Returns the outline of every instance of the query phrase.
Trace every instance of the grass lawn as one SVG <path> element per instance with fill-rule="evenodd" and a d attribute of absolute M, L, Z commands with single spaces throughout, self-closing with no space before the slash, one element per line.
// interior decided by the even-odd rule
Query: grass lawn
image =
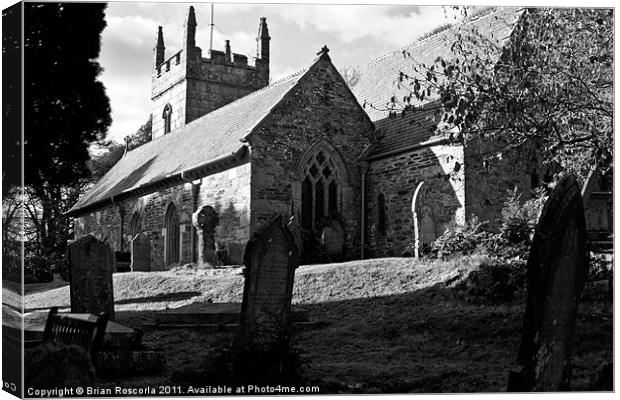
<path fill-rule="evenodd" d="M 325 322 L 320 327 L 296 333 L 294 344 L 302 360 L 302 373 L 307 383 L 319 385 L 322 392 L 381 393 L 404 392 L 497 392 L 505 390 L 508 371 L 515 368 L 524 306 L 524 296 L 519 296 L 511 303 L 494 305 L 484 304 L 455 289 L 483 259 L 475 256 L 452 261 L 426 261 L 396 258 L 367 260 L 327 265 L 301 266 L 296 273 L 293 303 L 307 311 L 311 320 Z M 243 280 L 240 269 L 196 270 L 180 268 L 176 271 L 114 274 L 114 287 L 118 322 L 137 328 L 153 319 L 158 310 L 181 307 L 207 302 L 241 302 Z M 147 347 L 164 352 L 167 362 L 166 372 L 160 376 L 138 377 L 113 382 L 125 386 L 151 384 L 174 384 L 181 371 L 200 371 L 223 344 L 231 342 L 232 334 L 187 330 L 148 330 L 142 341 Z M 573 354 L 573 390 L 589 389 L 591 375 L 605 362 L 613 359 L 613 306 L 602 296 L 587 293 L 579 311 Z M 30 291 L 25 297 L 25 309 L 30 310 L 69 306 L 69 287 L 64 286 L 46 290 Z M 210 377 L 204 376 L 203 383 L 208 385 Z"/>

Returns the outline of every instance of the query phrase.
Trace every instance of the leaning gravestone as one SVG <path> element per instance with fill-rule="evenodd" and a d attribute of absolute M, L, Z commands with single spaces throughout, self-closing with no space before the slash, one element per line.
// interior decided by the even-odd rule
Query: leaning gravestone
<path fill-rule="evenodd" d="M 335 218 L 331 218 L 329 221 L 329 225 L 324 228 L 322 232 L 321 241 L 324 246 L 326 251 L 328 255 L 333 256 L 341 255 L 343 251 L 345 240 L 345 233 L 341 223 Z"/>
<path fill-rule="evenodd" d="M 115 268 L 114 253 L 108 245 L 91 235 L 87 235 L 75 241 L 69 245 L 71 313 L 88 313 L 97 315 L 102 312 L 108 312 L 110 320 L 114 320 L 114 303 L 112 274 Z"/>
<path fill-rule="evenodd" d="M 569 175 L 562 178 L 550 195 L 543 209 L 536 228 L 527 264 L 528 292 L 521 343 L 519 348 L 518 361 L 522 368 L 520 372 L 511 372 L 508 383 L 508 391 L 558 391 L 569 390 L 571 369 L 570 364 L 573 337 L 576 321 L 577 306 L 588 272 L 588 262 L 586 250 L 585 222 L 584 209 L 579 186 L 574 176 Z"/>
<path fill-rule="evenodd" d="M 131 242 L 131 271 L 151 271 L 151 256 L 150 241 L 145 233 L 138 233 Z"/>
<path fill-rule="evenodd" d="M 207 264 L 213 266 L 217 264 L 218 258 L 216 253 L 215 236 L 215 229 L 219 221 L 218 215 L 214 208 L 210 206 L 204 206 L 192 215 L 192 225 L 197 229 L 198 243 L 198 261 L 201 266 Z"/>
<path fill-rule="evenodd" d="M 287 223 L 287 227 L 293 237 L 298 250 L 298 254 L 299 258 L 303 258 L 304 247 L 303 243 L 302 230 L 297 219 L 295 215 L 292 215 Z"/>
<path fill-rule="evenodd" d="M 283 225 L 282 217 L 278 216 L 254 239 L 248 243 L 244 260 L 246 268 L 241 317 L 241 325 L 242 335 L 248 344 L 256 350 L 268 350 L 276 346 L 280 346 L 286 339 L 286 332 L 290 323 L 291 315 L 291 304 L 295 270 L 298 265 L 298 251 L 293 237 L 287 227 Z"/>

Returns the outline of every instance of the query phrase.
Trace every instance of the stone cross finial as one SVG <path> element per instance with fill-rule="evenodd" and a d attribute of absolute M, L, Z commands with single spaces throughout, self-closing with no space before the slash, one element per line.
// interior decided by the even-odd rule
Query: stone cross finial
<path fill-rule="evenodd" d="M 198 251 L 199 255 L 198 260 L 200 264 L 208 264 L 214 267 L 217 263 L 217 256 L 215 252 L 215 240 L 214 236 L 216 227 L 219 222 L 219 218 L 217 212 L 210 206 L 204 206 L 192 215 L 192 224 L 197 229 L 198 241 Z"/>
<path fill-rule="evenodd" d="M 329 49 L 325 44 L 317 54 L 319 56 L 323 56 L 323 55 L 327 56 L 330 50 Z"/>
<path fill-rule="evenodd" d="M 129 150 L 129 146 L 131 141 L 131 137 L 130 136 L 126 136 L 124 139 L 125 145 L 123 156 L 125 156 Z"/>

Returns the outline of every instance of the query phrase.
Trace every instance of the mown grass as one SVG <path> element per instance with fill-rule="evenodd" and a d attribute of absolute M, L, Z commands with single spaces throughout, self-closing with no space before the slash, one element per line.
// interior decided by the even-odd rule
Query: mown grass
<path fill-rule="evenodd" d="M 481 303 L 455 288 L 486 259 L 480 255 L 445 261 L 438 261 L 392 258 L 300 267 L 296 273 L 293 302 L 307 311 L 311 320 L 324 322 L 320 327 L 298 331 L 294 338 L 294 345 L 302 360 L 302 373 L 308 383 L 319 385 L 323 392 L 335 393 L 472 392 L 499 392 L 505 389 L 508 371 L 517 367 L 515 362 L 520 336 L 525 296 L 518 296 L 513 302 L 502 304 Z M 117 321 L 138 328 L 159 310 L 209 302 L 240 302 L 244 280 L 240 269 L 198 270 L 181 268 L 176 271 L 114 274 Z M 160 376 L 129 378 L 120 383 L 127 385 L 173 383 L 180 371 L 201 371 L 212 355 L 232 341 L 232 334 L 186 329 L 182 330 L 152 330 L 145 332 L 143 341 L 146 346 L 164 352 L 168 369 Z M 613 307 L 602 298 L 590 296 L 580 307 L 576 331 L 573 364 L 573 389 L 588 390 L 591 376 L 603 362 L 613 360 Z M 48 307 L 52 305 L 69 306 L 68 286 L 26 295 L 26 308 Z M 204 376 L 204 384 L 209 384 L 209 376 Z"/>
<path fill-rule="evenodd" d="M 302 266 L 297 269 L 295 279 L 293 303 L 302 304 L 381 296 L 405 293 L 462 276 L 480 263 L 483 257 L 475 256 L 451 261 L 392 258 L 357 261 L 337 264 Z M 114 296 L 117 303 L 116 309 L 120 311 L 134 311 L 155 310 L 185 306 L 189 304 L 210 302 L 217 303 L 242 301 L 243 279 L 241 268 L 205 269 L 180 267 L 170 271 L 119 273 L 113 275 Z M 25 309 L 30 310 L 48 308 L 52 306 L 70 308 L 69 286 L 67 285 L 46 291 L 27 293 L 25 297 Z"/>

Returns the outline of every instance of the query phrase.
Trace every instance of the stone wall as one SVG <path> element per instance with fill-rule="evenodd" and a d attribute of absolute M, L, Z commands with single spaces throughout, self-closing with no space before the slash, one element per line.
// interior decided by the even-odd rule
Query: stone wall
<path fill-rule="evenodd" d="M 587 179 L 582 190 L 585 212 L 587 234 L 589 241 L 605 241 L 609 242 L 613 234 L 613 170 L 607 171 L 604 175 L 597 170 Z"/>
<path fill-rule="evenodd" d="M 541 158 L 535 143 L 528 143 L 518 148 L 510 150 L 505 150 L 506 145 L 486 139 L 488 140 L 474 140 L 465 145 L 465 155 L 466 211 L 468 219 L 471 215 L 476 215 L 480 221 L 488 221 L 488 228 L 492 230 L 498 229 L 501 223 L 501 211 L 511 191 L 516 187 L 521 195 L 521 201 L 525 201 L 531 198 L 533 189 L 542 185 L 545 178 L 544 170 Z M 489 160 L 487 155 L 495 155 Z"/>
<path fill-rule="evenodd" d="M 269 80 L 269 62 L 264 60 L 256 60 L 256 66 L 248 65 L 247 57 L 237 54 L 232 54 L 228 59 L 223 52 L 213 50 L 210 58 L 201 58 L 201 52 L 197 47 L 189 50 L 183 50 L 174 55 L 154 70 L 152 78 L 152 89 L 153 139 L 164 135 L 164 121 L 162 116 L 165 105 L 170 104 L 173 111 L 171 130 L 173 131 L 202 116 L 267 85 Z"/>
<path fill-rule="evenodd" d="M 192 242 L 193 228 L 191 222 L 191 215 L 197 208 L 207 205 L 214 207 L 219 215 L 220 223 L 216 230 L 216 241 L 229 251 L 230 263 L 241 264 L 244 246 L 249 238 L 249 162 L 203 178 L 198 193 L 196 207 L 192 196 L 192 184 L 188 183 L 171 187 L 138 198 L 123 201 L 76 218 L 74 237 L 78 238 L 89 233 L 106 242 L 116 251 L 129 251 L 131 238 L 130 225 L 134 213 L 139 213 L 142 221 L 142 231 L 146 233 L 151 246 L 151 270 L 166 270 L 164 263 L 165 241 L 166 231 L 164 223 L 166 212 L 171 202 L 176 207 L 179 216 L 180 230 L 179 245 L 180 263 L 192 262 Z"/>
<path fill-rule="evenodd" d="M 426 195 L 420 197 L 421 206 L 430 208 L 433 218 L 432 229 L 437 237 L 450 223 L 463 223 L 465 219 L 465 203 L 463 162 L 464 158 L 463 146 L 446 144 L 421 148 L 371 161 L 367 179 L 366 215 L 367 227 L 367 257 L 400 256 L 413 245 L 415 238 L 415 227 L 412 208 L 412 203 L 416 189 L 423 181 L 427 191 Z M 385 232 L 379 230 L 379 211 L 377 207 L 378 194 L 383 194 L 385 201 Z"/>
<path fill-rule="evenodd" d="M 164 134 L 164 121 L 162 117 L 164 108 L 167 104 L 171 104 L 172 110 L 171 131 L 181 128 L 186 124 L 186 117 L 185 113 L 186 105 L 187 81 L 185 80 L 186 72 L 186 63 L 184 57 L 184 52 L 180 51 L 161 65 L 154 72 L 152 78 L 152 90 L 151 94 L 152 104 L 151 108 L 152 112 L 152 135 L 154 139 Z"/>
<path fill-rule="evenodd" d="M 358 158 L 369 141 L 372 125 L 336 70 L 328 59 L 316 62 L 300 81 L 297 86 L 270 115 L 256 132 L 249 137 L 252 150 L 251 216 L 253 233 L 265 227 L 276 214 L 282 214 L 286 219 L 293 213 L 301 220 L 301 163 L 307 152 L 321 146 L 341 161 L 341 169 L 338 173 L 339 185 L 339 208 L 345 232 L 345 245 L 346 257 L 353 258 L 360 256 L 361 180 L 358 164 Z"/>
<path fill-rule="evenodd" d="M 204 115 L 267 85 L 269 81 L 269 74 L 268 63 L 257 60 L 256 66 L 247 65 L 247 57 L 232 53 L 232 60 L 228 59 L 223 52 L 213 50 L 210 58 L 202 58 L 188 65 L 187 76 L 186 124 Z"/>
<path fill-rule="evenodd" d="M 199 196 L 199 208 L 206 205 L 213 207 L 218 214 L 219 222 L 215 230 L 215 241 L 220 250 L 226 250 L 229 258 L 228 263 L 238 265 L 243 264 L 243 255 L 247 242 L 250 238 L 250 163 L 244 164 L 203 178 Z"/>

